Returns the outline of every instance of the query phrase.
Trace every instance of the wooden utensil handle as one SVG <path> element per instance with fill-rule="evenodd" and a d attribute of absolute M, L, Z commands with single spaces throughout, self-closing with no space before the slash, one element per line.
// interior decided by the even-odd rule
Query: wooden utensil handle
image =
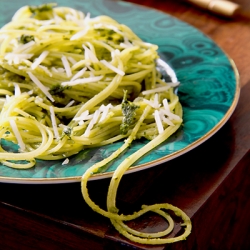
<path fill-rule="evenodd" d="M 196 5 L 205 9 L 207 9 L 214 12 L 215 13 L 226 16 L 230 17 L 233 16 L 240 7 L 240 5 L 236 3 L 230 2 L 232 1 L 222 0 L 187 0 L 190 2 Z"/>

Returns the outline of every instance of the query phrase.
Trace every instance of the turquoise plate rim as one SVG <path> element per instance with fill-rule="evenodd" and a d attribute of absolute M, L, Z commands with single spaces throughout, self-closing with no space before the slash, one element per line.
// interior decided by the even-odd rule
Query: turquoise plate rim
<path fill-rule="evenodd" d="M 234 96 L 232 99 L 231 105 L 225 113 L 221 120 L 212 128 L 202 136 L 183 148 L 174 152 L 159 158 L 146 163 L 136 165 L 131 167 L 126 173 L 126 174 L 144 170 L 151 167 L 157 166 L 161 164 L 171 160 L 184 154 L 198 146 L 203 143 L 216 133 L 228 120 L 234 111 L 237 105 L 239 99 L 240 93 L 240 85 L 239 74 L 236 66 L 234 62 L 219 46 L 214 44 L 219 48 L 221 52 L 227 59 L 232 68 L 233 73 L 235 78 L 235 89 Z M 33 184 L 54 184 L 75 182 L 79 182 L 81 179 L 81 174 L 80 176 L 60 177 L 50 177 L 34 178 L 18 177 L 0 176 L 0 182 L 10 183 Z M 122 6 L 131 6 L 137 10 L 147 10 L 153 13 L 158 13 L 164 16 L 168 17 L 169 20 L 173 19 L 178 24 L 183 25 L 184 24 L 193 29 L 204 35 L 203 33 L 197 30 L 188 24 L 178 20 L 170 15 L 150 8 L 145 7 L 135 4 L 124 2 L 112 2 L 113 6 L 115 4 L 117 7 Z M 109 172 L 99 173 L 91 177 L 90 180 L 95 180 L 112 177 L 113 172 Z M 112 3 L 108 0 L 94 0 L 93 5 L 99 2 L 103 4 Z M 209 40 L 213 42 L 210 38 L 205 36 L 205 39 Z M 83 1 L 83 5 L 89 6 L 87 5 L 89 4 Z M 77 0 L 72 1 L 77 3 Z M 64 2 L 63 0 L 59 1 Z"/>

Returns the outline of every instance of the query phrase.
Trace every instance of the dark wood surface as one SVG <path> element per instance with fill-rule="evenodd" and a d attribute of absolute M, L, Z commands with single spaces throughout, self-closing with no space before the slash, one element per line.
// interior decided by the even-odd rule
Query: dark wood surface
<path fill-rule="evenodd" d="M 133 243 L 120 236 L 112 227 L 109 220 L 95 213 L 85 204 L 81 195 L 79 183 L 50 185 L 0 184 L 0 249 L 145 249 L 178 249 L 246 250 L 250 249 L 250 161 L 250 106 L 249 102 L 250 94 L 250 20 L 228 19 L 218 16 L 195 7 L 183 0 L 130 0 L 132 2 L 154 8 L 170 14 L 196 27 L 214 40 L 235 62 L 240 74 L 241 94 L 240 99 L 235 111 L 227 123 L 213 136 L 200 146 L 180 157 L 162 165 L 140 172 L 127 175 L 123 178 L 118 194 L 118 205 L 126 212 L 137 210 L 142 204 L 152 204 L 166 202 L 170 203 L 181 208 L 191 217 L 193 225 L 192 234 L 184 241 L 168 245 L 154 246 L 146 246 Z M 98 204 L 105 205 L 105 195 L 110 180 L 90 181 L 89 188 L 92 197 Z M 146 218 L 142 218 L 135 222 L 139 229 L 146 225 L 156 229 L 162 227 L 163 222 L 158 218 L 151 215 Z M 250 1 L 238 0 L 237 2 L 250 9 Z M 172 234 L 178 234 L 177 230 Z"/>

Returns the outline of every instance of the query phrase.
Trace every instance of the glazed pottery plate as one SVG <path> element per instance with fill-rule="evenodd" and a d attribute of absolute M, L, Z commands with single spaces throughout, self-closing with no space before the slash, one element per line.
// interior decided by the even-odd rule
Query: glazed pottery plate
<path fill-rule="evenodd" d="M 162 12 L 121 1 L 97 0 L 61 0 L 56 3 L 61 6 L 73 7 L 86 13 L 90 13 L 92 17 L 99 15 L 107 15 L 129 26 L 143 40 L 158 45 L 161 58 L 165 61 L 175 70 L 177 77 L 181 84 L 178 89 L 178 93 L 184 112 L 184 124 L 175 134 L 162 144 L 137 161 L 128 172 L 138 171 L 155 166 L 179 156 L 201 144 L 221 128 L 228 119 L 236 107 L 240 93 L 237 71 L 233 63 L 213 41 L 196 29 Z M 27 170 L 18 170 L 9 168 L 5 166 L 0 166 L 0 182 L 25 183 L 59 183 L 79 181 L 86 169 L 109 155 L 123 144 L 122 141 L 109 145 L 85 150 L 70 158 L 68 165 L 62 165 L 62 161 L 44 161 L 38 160 L 36 166 Z M 42 0 L 20 0 L 14 4 L 10 1 L 0 1 L 0 27 L 8 22 L 17 9 L 25 5 L 40 5 Z M 134 142 L 128 151 L 99 173 L 90 178 L 94 180 L 111 176 L 113 172 L 124 159 L 147 143 L 146 139 Z"/>

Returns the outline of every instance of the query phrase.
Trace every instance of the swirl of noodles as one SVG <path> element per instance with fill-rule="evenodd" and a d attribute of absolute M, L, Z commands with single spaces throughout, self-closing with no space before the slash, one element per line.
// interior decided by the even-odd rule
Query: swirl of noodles
<path fill-rule="evenodd" d="M 119 214 L 116 205 L 117 190 L 121 179 L 128 168 L 137 160 L 171 136 L 182 125 L 182 109 L 178 96 L 173 92 L 178 82 L 166 83 L 156 66 L 157 52 L 157 46 L 143 41 L 126 26 L 106 16 L 100 16 L 93 18 L 72 8 L 62 7 L 56 7 L 53 3 L 39 6 L 24 6 L 16 12 L 11 21 L 0 29 L 0 112 L 1 140 L 15 142 L 19 147 L 19 152 L 10 152 L 0 144 L 0 160 L 2 164 L 14 168 L 29 168 L 34 166 L 36 159 L 49 160 L 66 159 L 86 148 L 103 146 L 124 139 L 124 144 L 116 151 L 102 161 L 89 168 L 82 177 L 81 184 L 83 197 L 89 206 L 97 212 L 109 218 L 114 226 L 121 234 L 134 241 L 147 244 L 162 244 L 185 239 L 191 231 L 191 221 L 184 212 L 169 204 L 159 204 L 147 206 L 142 206 L 141 210 L 131 215 L 125 215 Z M 133 141 L 144 137 L 150 141 L 146 145 L 123 161 L 113 174 L 107 196 L 107 210 L 102 209 L 89 198 L 87 186 L 88 179 L 103 166 L 116 158 L 130 146 Z M 152 210 L 167 220 L 169 227 L 164 231 L 150 234 L 139 232 L 127 226 L 125 222 L 136 218 Z M 171 210 L 182 219 L 185 229 L 183 234 L 174 238 L 163 238 L 174 229 L 174 221 L 166 211 Z"/>

